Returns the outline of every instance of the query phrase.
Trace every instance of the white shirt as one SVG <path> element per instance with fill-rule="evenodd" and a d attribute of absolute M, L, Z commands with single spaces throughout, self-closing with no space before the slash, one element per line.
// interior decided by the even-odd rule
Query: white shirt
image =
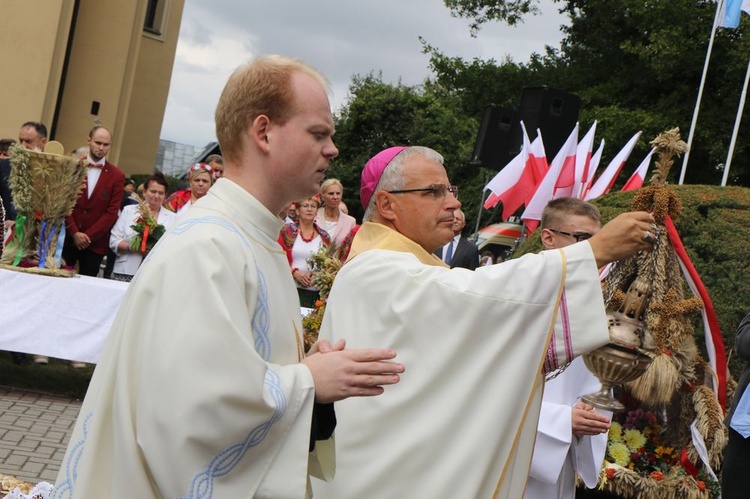
<path fill-rule="evenodd" d="M 445 263 L 449 264 L 455 254 L 461 235 L 459 232 L 453 239 L 443 246 L 442 253 L 442 258 Z M 452 242 L 453 245 L 452 250 L 450 257 L 448 257 L 447 251 Z"/>
<path fill-rule="evenodd" d="M 90 198 L 101 175 L 102 168 L 92 167 L 87 167 L 87 197 Z M 102 167 L 105 165 L 106 159 L 102 158 L 94 163 L 90 156 L 87 156 L 87 160 L 86 158 L 87 165 L 96 165 Z"/>

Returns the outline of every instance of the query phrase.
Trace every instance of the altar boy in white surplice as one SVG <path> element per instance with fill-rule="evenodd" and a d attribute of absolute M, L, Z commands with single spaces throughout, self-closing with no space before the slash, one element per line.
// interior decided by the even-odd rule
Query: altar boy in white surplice
<path fill-rule="evenodd" d="M 583 395 L 600 391 L 601 385 L 597 378 L 586 368 L 582 358 L 578 357 L 560 374 L 547 381 L 545 385 L 530 474 L 525 493 L 524 499 L 571 499 L 575 497 L 576 474 L 580 475 L 585 485 L 591 489 L 596 485 L 605 453 L 611 412 L 602 413 L 579 400 Z M 589 239 L 601 229 L 600 214 L 595 206 L 575 198 L 559 198 L 549 202 L 542 213 L 541 228 L 541 240 L 546 249 L 562 248 L 583 240 Z"/>
<path fill-rule="evenodd" d="M 387 388 L 385 395 L 368 400 L 349 400 L 336 403 L 337 425 L 335 436 L 337 471 L 332 483 L 313 482 L 316 496 L 327 499 L 460 498 L 521 498 L 527 480 L 544 380 L 542 368 L 554 368 L 609 341 L 597 267 L 603 264 L 649 248 L 651 215 L 641 212 L 620 215 L 589 241 L 473 271 L 461 268 L 451 269 L 431 253 L 453 238 L 453 212 L 461 207 L 456 188 L 449 184 L 441 155 L 424 147 L 393 147 L 371 158 L 362 172 L 361 196 L 366 220 L 354 239 L 348 261 L 335 278 L 321 330 L 321 338 L 335 341 L 345 335 L 348 347 L 367 345 L 398 350 L 398 360 L 408 367 L 399 384 Z M 561 327 L 553 328 L 557 315 Z"/>

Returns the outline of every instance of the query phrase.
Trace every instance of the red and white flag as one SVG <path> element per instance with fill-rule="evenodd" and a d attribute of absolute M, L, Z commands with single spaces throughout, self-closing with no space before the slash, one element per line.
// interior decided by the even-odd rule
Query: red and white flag
<path fill-rule="evenodd" d="M 648 170 L 650 166 L 651 158 L 655 151 L 655 147 L 651 150 L 646 157 L 620 191 L 628 191 L 640 189 L 645 181 Z"/>
<path fill-rule="evenodd" d="M 521 152 L 484 187 L 492 192 L 484 204 L 485 209 L 493 208 L 498 202 L 503 202 L 502 219 L 505 220 L 518 210 L 533 194 L 543 175 L 539 173 L 540 168 L 546 168 L 546 160 L 543 156 L 543 147 L 541 143 L 541 136 L 537 137 L 531 145 L 524 125 L 522 122 L 523 146 Z"/>
<path fill-rule="evenodd" d="M 593 154 L 589 168 L 588 177 L 586 180 L 585 188 L 580 198 L 585 200 L 585 197 L 592 186 L 594 177 L 601 161 L 603 150 L 606 140 L 602 139 L 599 147 L 595 153 Z"/>
<path fill-rule="evenodd" d="M 533 140 L 529 146 L 529 155 L 528 160 L 533 171 L 533 175 L 536 181 L 534 190 L 529 195 L 526 201 L 528 202 L 531 198 L 535 190 L 546 174 L 549 169 L 549 165 L 547 160 L 546 153 L 544 148 L 541 130 L 537 129 L 537 137 Z M 528 136 L 524 133 L 524 138 L 528 140 Z M 521 122 L 522 127 L 525 129 L 523 122 Z"/>
<path fill-rule="evenodd" d="M 715 310 L 708 292 L 687 253 L 671 218 L 667 215 L 665 222 L 667 233 L 674 249 L 684 276 L 693 294 L 701 298 L 704 305 L 702 313 L 705 335 L 706 349 L 713 372 L 714 389 L 722 409 L 726 409 L 727 378 L 726 380 L 727 365 L 726 351 Z"/>
<path fill-rule="evenodd" d="M 562 182 L 568 183 L 567 190 L 571 190 L 574 182 L 575 157 L 578 134 L 578 123 L 576 125 L 563 146 L 555 157 L 550 167 L 525 209 L 521 217 L 529 231 L 533 232 L 537 227 L 541 218 L 542 210 L 551 199 L 566 196 Z M 557 188 L 563 186 L 563 191 Z M 562 195 L 556 195 L 559 190 Z"/>
<path fill-rule="evenodd" d="M 576 150 L 575 180 L 573 189 L 570 195 L 582 200 L 588 178 L 593 149 L 594 140 L 597 124 L 596 119 L 590 129 L 579 143 Z"/>
<path fill-rule="evenodd" d="M 595 199 L 608 193 L 612 187 L 630 155 L 642 132 L 638 131 L 628 142 L 612 160 L 586 194 L 583 200 L 587 200 Z"/>
<path fill-rule="evenodd" d="M 522 193 L 519 184 L 523 181 L 528 155 L 526 148 L 522 148 L 522 151 L 516 156 L 499 172 L 488 183 L 484 188 L 491 191 L 490 195 L 484 203 L 484 208 L 487 209 L 494 207 L 499 202 L 503 202 L 503 210 L 502 219 L 504 220 L 517 209 L 523 202 L 525 198 L 525 193 Z"/>

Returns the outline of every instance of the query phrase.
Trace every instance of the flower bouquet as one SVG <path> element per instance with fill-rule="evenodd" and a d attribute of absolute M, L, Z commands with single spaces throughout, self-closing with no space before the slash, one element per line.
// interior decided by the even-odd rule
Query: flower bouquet
<path fill-rule="evenodd" d="M 311 284 L 319 290 L 320 299 L 316 301 L 314 309 L 306 316 L 302 319 L 302 323 L 304 331 L 305 352 L 317 341 L 319 331 L 325 311 L 327 300 L 336 274 L 343 264 L 337 255 L 338 251 L 334 243 L 329 246 L 323 246 L 314 254 L 308 260 L 308 265 L 312 272 Z"/>
<path fill-rule="evenodd" d="M 139 204 L 138 209 L 140 216 L 131 227 L 136 233 L 130 243 L 130 247 L 135 251 L 139 251 L 143 253 L 150 251 L 155 245 L 165 232 L 165 227 L 157 222 L 157 221 L 151 214 L 150 207 L 143 201 Z"/>
<path fill-rule="evenodd" d="M 712 498 L 720 496 L 720 485 L 716 478 L 704 469 L 696 470 L 688 458 L 685 451 L 681 452 L 664 440 L 667 425 L 664 415 L 638 408 L 614 416 L 609 433 L 608 444 L 603 467 L 600 476 L 599 490 L 606 490 L 622 497 L 633 497 L 634 490 L 649 497 L 664 497 L 665 491 L 670 491 L 669 497 L 680 498 Z"/>

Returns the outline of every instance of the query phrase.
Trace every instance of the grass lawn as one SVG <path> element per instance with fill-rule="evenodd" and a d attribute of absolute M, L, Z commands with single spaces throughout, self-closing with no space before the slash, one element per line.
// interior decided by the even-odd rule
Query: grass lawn
<path fill-rule="evenodd" d="M 0 385 L 44 392 L 74 398 L 83 398 L 85 394 L 95 366 L 91 364 L 85 368 L 77 369 L 72 367 L 69 361 L 50 358 L 49 364 L 45 365 L 34 364 L 30 355 L 28 364 L 14 364 L 10 352 L 0 351 Z"/>

